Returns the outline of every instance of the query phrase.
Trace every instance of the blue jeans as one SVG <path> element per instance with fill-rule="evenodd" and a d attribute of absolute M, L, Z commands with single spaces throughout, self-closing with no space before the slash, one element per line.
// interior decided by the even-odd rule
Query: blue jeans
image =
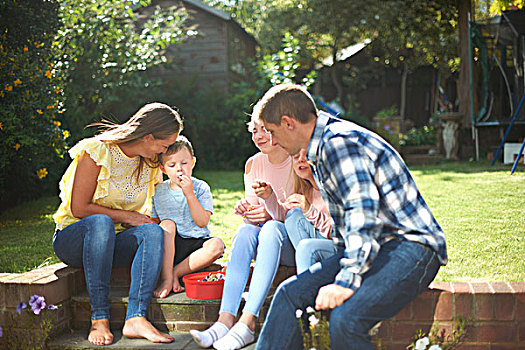
<path fill-rule="evenodd" d="M 285 227 L 289 238 L 296 251 L 295 255 L 298 274 L 303 272 L 316 262 L 323 260 L 331 256 L 335 253 L 335 248 L 332 241 L 322 236 L 312 223 L 305 218 L 303 211 L 299 208 L 293 208 L 287 212 L 285 220 Z M 308 243 L 303 241 L 310 239 Z"/>
<path fill-rule="evenodd" d="M 426 289 L 439 270 L 440 263 L 434 251 L 417 243 L 406 241 L 391 240 L 382 246 L 370 269 L 363 276 L 361 286 L 352 297 L 331 311 L 329 326 L 331 349 L 358 350 L 374 350 L 368 332 L 378 322 L 393 317 L 421 292 Z M 256 347 L 257 350 L 270 349 L 303 349 L 303 343 L 298 321 L 296 317 L 296 310 L 300 309 L 304 311 L 306 307 L 315 305 L 315 299 L 320 287 L 332 283 L 340 268 L 339 260 L 344 256 L 340 249 L 335 255 L 314 265 L 300 275 L 291 277 L 280 285 L 273 299 Z M 303 317 L 308 315 L 304 312 Z"/>
<path fill-rule="evenodd" d="M 53 248 L 58 258 L 65 263 L 70 266 L 84 269 L 92 316 L 91 320 L 110 319 L 110 305 L 108 300 L 110 284 L 111 267 L 127 267 L 131 265 L 131 281 L 126 319 L 139 316 L 145 317 L 151 300 L 153 291 L 160 272 L 163 256 L 164 233 L 160 226 L 153 224 L 146 224 L 131 228 L 115 234 L 114 224 L 111 218 L 105 215 L 91 215 L 56 232 L 53 238 Z"/>
<path fill-rule="evenodd" d="M 228 262 L 222 300 L 219 313 L 225 312 L 236 316 L 249 275 L 251 260 L 256 257 L 256 261 L 249 288 L 249 295 L 243 310 L 257 317 L 271 286 L 280 263 L 289 266 L 294 266 L 294 254 L 293 247 L 289 240 L 283 223 L 272 220 L 267 222 L 261 227 L 249 224 L 240 226 L 232 241 L 232 246 Z"/>
<path fill-rule="evenodd" d="M 321 239 L 313 238 L 301 240 L 296 248 L 296 255 L 297 275 L 303 272 L 316 263 L 326 259 L 335 254 L 336 248 L 333 243 L 332 240 L 324 238 Z"/>

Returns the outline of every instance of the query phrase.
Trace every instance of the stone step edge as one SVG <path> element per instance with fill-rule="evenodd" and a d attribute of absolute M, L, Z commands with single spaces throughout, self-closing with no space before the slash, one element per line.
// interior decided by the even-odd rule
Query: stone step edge
<path fill-rule="evenodd" d="M 107 348 L 122 350 L 149 349 L 157 349 L 162 350 L 166 349 L 193 350 L 201 349 L 193 340 L 189 333 L 171 332 L 170 333 L 176 340 L 172 343 L 165 344 L 159 343 L 151 343 L 150 341 L 143 339 L 130 339 L 122 336 L 121 331 L 114 331 L 114 343 Z M 75 332 L 64 334 L 48 341 L 47 348 L 49 350 L 76 350 L 101 349 L 102 347 L 90 343 L 87 339 L 87 331 L 75 331 Z M 251 344 L 243 349 L 247 350 L 251 350 L 255 348 L 255 344 Z"/>

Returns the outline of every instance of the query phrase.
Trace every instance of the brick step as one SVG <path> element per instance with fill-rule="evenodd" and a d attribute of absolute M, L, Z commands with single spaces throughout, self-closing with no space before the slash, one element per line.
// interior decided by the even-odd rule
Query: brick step
<path fill-rule="evenodd" d="M 154 349 L 165 350 L 169 349 L 186 350 L 194 350 L 201 349 L 192 339 L 189 333 L 171 332 L 170 333 L 176 340 L 172 343 L 166 344 L 156 343 L 152 343 L 144 339 L 130 339 L 122 336 L 121 331 L 114 331 L 114 342 L 108 348 L 122 350 L 149 349 Z M 106 348 L 106 347 L 97 346 L 92 344 L 87 341 L 87 332 L 83 331 L 76 331 L 76 332 L 65 334 L 48 342 L 47 347 L 48 350 L 81 350 Z M 255 344 L 251 344 L 244 348 L 246 350 L 251 350 L 255 349 Z"/>
<path fill-rule="evenodd" d="M 177 332 L 187 332 L 191 329 L 198 329 L 203 330 L 209 327 L 217 320 L 221 301 L 220 299 L 212 300 L 198 300 L 188 298 L 184 292 L 181 293 L 171 294 L 166 298 L 153 298 L 149 308 L 147 318 L 159 329 L 166 332 L 176 331 Z M 113 288 L 110 293 L 109 300 L 110 300 L 111 326 L 114 329 L 121 329 L 124 323 L 128 298 L 128 290 L 123 288 Z M 89 328 L 91 315 L 88 294 L 84 292 L 72 297 L 73 328 L 80 330 Z M 274 291 L 270 291 L 261 311 L 259 321 L 262 325 Z M 244 300 L 239 308 L 242 309 Z"/>
<path fill-rule="evenodd" d="M 214 300 L 198 300 L 189 298 L 183 293 L 172 293 L 166 298 L 153 298 L 149 308 L 147 317 L 155 326 L 164 331 L 187 332 L 191 329 L 206 329 L 217 320 L 220 306 L 220 299 Z M 128 287 L 125 282 L 127 270 L 114 270 L 109 298 L 110 300 L 111 326 L 115 329 L 122 328 L 125 318 L 128 299 Z M 90 324 L 90 310 L 88 294 L 85 289 L 71 297 L 72 325 L 73 329 L 88 329 Z M 268 296 L 259 315 L 259 324 L 262 325 L 276 287 L 285 279 L 295 273 L 295 268 L 282 266 L 278 270 Z M 241 301 L 241 311 L 245 301 Z"/>

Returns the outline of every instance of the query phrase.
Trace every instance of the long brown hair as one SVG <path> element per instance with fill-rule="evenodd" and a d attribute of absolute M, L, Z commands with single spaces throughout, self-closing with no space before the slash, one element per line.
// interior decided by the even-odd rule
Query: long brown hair
<path fill-rule="evenodd" d="M 163 103 L 156 102 L 147 104 L 142 107 L 128 120 L 121 124 L 115 123 L 107 120 L 103 120 L 99 123 L 92 124 L 89 126 L 98 126 L 102 131 L 94 137 L 103 142 L 113 144 L 126 144 L 135 142 L 150 134 L 156 139 L 166 139 L 175 134 L 178 134 L 183 128 L 183 120 L 176 110 Z M 134 172 L 138 181 L 141 171 L 145 164 L 152 168 L 158 167 L 160 163 L 158 157 L 151 159 L 147 159 L 141 156 L 137 169 Z"/>

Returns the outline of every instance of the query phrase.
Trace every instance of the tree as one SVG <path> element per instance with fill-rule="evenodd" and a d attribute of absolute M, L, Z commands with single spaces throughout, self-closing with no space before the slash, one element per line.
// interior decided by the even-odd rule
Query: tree
<path fill-rule="evenodd" d="M 155 84 L 155 80 L 141 73 L 165 62 L 164 52 L 167 46 L 178 43 L 193 33 L 183 26 L 187 16 L 184 9 L 174 8 L 164 11 L 157 7 L 142 17 L 143 11 L 152 2 L 148 0 L 133 1 L 129 0 L 120 1 L 104 0 L 69 0 L 61 2 L 59 13 L 62 24 L 54 44 L 57 55 L 56 73 L 63 78 L 65 97 L 65 123 L 71 128 L 74 141 L 86 136 L 85 125 L 107 115 L 116 106 L 124 106 L 146 88 Z"/>

